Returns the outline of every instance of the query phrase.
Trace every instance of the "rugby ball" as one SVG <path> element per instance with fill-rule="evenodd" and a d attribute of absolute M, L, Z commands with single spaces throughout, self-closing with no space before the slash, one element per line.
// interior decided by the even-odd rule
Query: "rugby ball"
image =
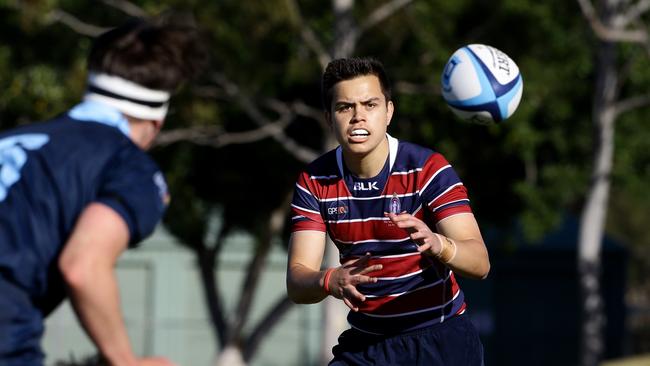
<path fill-rule="evenodd" d="M 508 55 L 493 47 L 481 44 L 470 44 L 455 51 L 445 65 L 441 79 L 442 95 L 447 104 L 455 114 L 463 120 L 483 124 L 498 123 L 510 117 L 516 110 L 521 99 L 523 88 L 523 81 L 518 66 Z"/>

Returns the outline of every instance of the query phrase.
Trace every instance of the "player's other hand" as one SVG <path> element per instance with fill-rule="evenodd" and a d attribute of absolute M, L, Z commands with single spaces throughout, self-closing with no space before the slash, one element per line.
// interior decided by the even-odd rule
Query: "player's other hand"
<path fill-rule="evenodd" d="M 377 277 L 368 276 L 369 273 L 380 270 L 384 267 L 380 264 L 369 265 L 369 261 L 371 257 L 370 253 L 366 253 L 363 257 L 358 258 L 354 258 L 344 262 L 341 266 L 334 269 L 329 279 L 329 285 L 330 293 L 335 297 L 343 300 L 346 305 L 353 311 L 360 310 L 356 304 L 365 301 L 365 296 L 357 290 L 356 286 L 360 284 L 377 283 Z"/>
<path fill-rule="evenodd" d="M 179 366 L 164 357 L 146 357 L 144 358 L 139 358 L 138 361 L 137 365 L 140 366 Z"/>
<path fill-rule="evenodd" d="M 430 229 L 428 225 L 416 217 L 408 213 L 403 212 L 399 214 L 389 213 L 385 214 L 396 226 L 405 230 L 413 241 L 418 245 L 418 252 L 432 256 L 437 256 L 442 249 L 442 245 L 440 237 Z"/>

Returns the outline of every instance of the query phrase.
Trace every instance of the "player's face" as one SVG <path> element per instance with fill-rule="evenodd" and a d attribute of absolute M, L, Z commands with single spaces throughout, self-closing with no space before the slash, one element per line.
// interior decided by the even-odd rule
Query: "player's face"
<path fill-rule="evenodd" d="M 148 150 L 152 146 L 154 141 L 159 133 L 162 127 L 163 121 L 152 120 L 147 122 L 146 127 L 143 133 L 144 143 L 143 149 Z"/>
<path fill-rule="evenodd" d="M 161 129 L 163 122 L 155 120 L 141 120 L 128 117 L 130 124 L 130 137 L 133 142 L 143 150 L 148 150 L 152 146 L 154 141 Z"/>
<path fill-rule="evenodd" d="M 375 151 L 380 144 L 385 141 L 385 134 L 393 113 L 393 105 L 391 101 L 387 103 L 378 78 L 373 75 L 367 75 L 339 82 L 332 89 L 332 102 L 327 115 L 337 140 L 347 154 L 360 155 L 367 155 Z"/>

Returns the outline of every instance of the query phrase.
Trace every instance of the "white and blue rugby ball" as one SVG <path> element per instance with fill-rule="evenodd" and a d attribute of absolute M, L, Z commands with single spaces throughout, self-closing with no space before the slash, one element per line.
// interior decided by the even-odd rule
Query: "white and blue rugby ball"
<path fill-rule="evenodd" d="M 442 95 L 447 104 L 457 116 L 464 120 L 482 124 L 488 124 L 501 122 L 511 116 L 517 108 L 521 99 L 523 88 L 523 81 L 518 67 L 509 56 L 493 47 L 480 44 L 470 44 L 455 51 L 446 64 L 442 74 Z"/>

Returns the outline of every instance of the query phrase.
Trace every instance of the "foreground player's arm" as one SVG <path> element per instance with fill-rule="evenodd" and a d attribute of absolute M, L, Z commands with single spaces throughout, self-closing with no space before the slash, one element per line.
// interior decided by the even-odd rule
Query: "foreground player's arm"
<path fill-rule="evenodd" d="M 359 284 L 376 282 L 377 278 L 368 276 L 368 273 L 382 269 L 381 265 L 368 265 L 369 255 L 347 261 L 341 266 L 320 271 L 326 242 L 326 233 L 318 231 L 297 231 L 292 234 L 289 247 L 289 257 L 287 273 L 287 287 L 289 296 L 295 303 L 313 303 L 320 302 L 329 294 L 344 301 L 347 306 L 354 311 L 358 311 L 357 303 L 365 301 L 365 296 L 355 288 Z M 330 271 L 329 276 L 325 276 Z"/>
<path fill-rule="evenodd" d="M 399 227 L 409 232 L 411 238 L 419 245 L 418 250 L 424 254 L 438 258 L 456 273 L 465 277 L 477 279 L 482 279 L 487 277 L 490 267 L 488 253 L 478 226 L 473 214 L 466 213 L 450 216 L 440 221 L 436 225 L 437 233 L 433 233 L 431 229 L 421 220 L 407 213 L 397 214 L 388 214 L 389 218 Z"/>
<path fill-rule="evenodd" d="M 454 257 L 446 263 L 454 272 L 465 277 L 480 279 L 486 278 L 489 272 L 490 268 L 489 256 L 478 225 L 472 213 L 464 213 L 451 216 L 440 221 L 435 225 L 438 233 L 437 239 L 440 240 L 444 250 L 450 251 Z M 456 246 L 455 250 L 452 246 Z"/>
<path fill-rule="evenodd" d="M 325 292 L 323 283 L 325 272 L 320 270 L 326 243 L 326 233 L 319 231 L 296 231 L 291 236 L 289 246 L 289 252 L 287 270 L 287 290 L 289 298 L 296 303 L 306 304 L 319 302 L 329 295 Z"/>
<path fill-rule="evenodd" d="M 119 214 L 104 204 L 93 203 L 82 212 L 71 235 L 65 245 L 59 260 L 59 267 L 66 283 L 73 306 L 83 326 L 102 354 L 111 365 L 166 366 L 173 364 L 162 358 L 136 358 L 132 351 L 128 336 L 121 312 L 118 287 L 114 269 L 118 257 L 127 248 L 129 240 L 129 230 L 126 223 Z"/>

